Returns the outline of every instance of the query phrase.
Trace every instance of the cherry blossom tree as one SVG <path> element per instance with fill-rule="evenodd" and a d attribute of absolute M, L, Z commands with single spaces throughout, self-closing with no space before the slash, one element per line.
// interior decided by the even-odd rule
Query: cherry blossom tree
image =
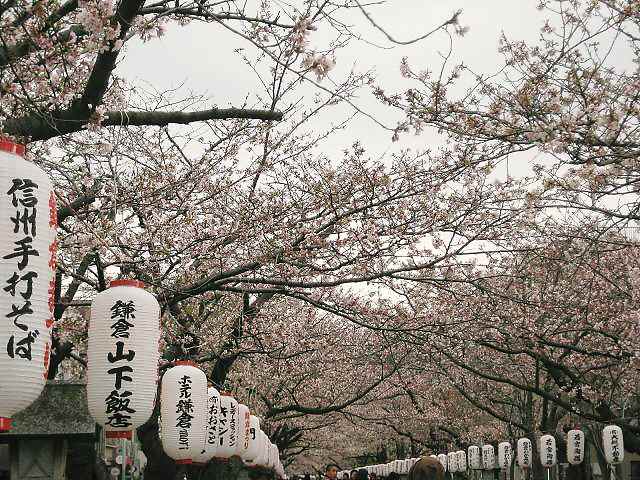
<path fill-rule="evenodd" d="M 531 43 L 501 35 L 499 51 L 505 60 L 496 72 L 474 72 L 464 63 L 452 65 L 449 55 L 444 69 L 416 71 L 408 58 L 401 64 L 401 73 L 415 85 L 403 93 L 389 93 L 380 87 L 375 91 L 382 102 L 404 111 L 405 119 L 398 125 L 396 135 L 411 130 L 418 132 L 434 129 L 446 135 L 452 143 L 452 161 L 502 170 L 510 160 L 512 176 L 529 175 L 537 181 L 527 194 L 533 209 L 563 208 L 571 214 L 589 217 L 594 224 L 595 235 L 619 229 L 637 220 L 637 150 L 638 30 L 640 15 L 637 3 L 629 0 L 565 1 L 527 2 L 522 8 L 537 8 L 547 14 L 547 21 L 541 25 L 539 41 Z"/>
<path fill-rule="evenodd" d="M 373 80 L 368 73 L 351 72 L 327 86 L 322 82 L 333 68 L 339 49 L 359 35 L 339 17 L 351 3 L 310 1 L 287 6 L 274 2 L 182 2 L 106 1 L 28 2 L 9 0 L 0 4 L 0 89 L 0 133 L 29 144 L 29 157 L 48 171 L 56 182 L 60 235 L 51 379 L 62 369 L 83 364 L 88 302 L 115 277 L 134 277 L 145 281 L 162 302 L 163 356 L 166 366 L 178 358 L 194 358 L 206 369 L 212 382 L 250 391 L 281 447 L 294 449 L 302 431 L 321 427 L 296 425 L 296 417 L 327 415 L 367 401 L 371 393 L 401 368 L 371 339 L 356 346 L 355 362 L 367 368 L 356 384 L 345 382 L 341 398 L 328 397 L 317 390 L 323 382 L 309 380 L 308 362 L 330 356 L 320 346 L 328 334 L 289 318 L 297 333 L 308 332 L 312 344 L 300 350 L 278 331 L 274 315 L 295 312 L 333 322 L 332 336 L 346 328 L 337 319 L 358 327 L 390 316 L 389 305 L 378 304 L 356 289 L 379 278 L 433 267 L 471 246 L 477 236 L 487 235 L 507 219 L 494 216 L 496 224 L 477 229 L 489 192 L 474 191 L 479 200 L 462 216 L 447 214 L 461 199 L 446 190 L 447 178 L 459 179 L 460 171 L 441 173 L 436 181 L 428 177 L 440 161 L 427 154 L 400 153 L 388 162 L 371 160 L 357 142 L 345 150 L 343 159 L 325 158 L 320 152 L 322 141 L 347 125 L 348 116 L 325 128 L 309 127 L 322 111 L 342 103 L 363 114 L 351 100 L 359 88 Z M 118 74 L 118 61 L 129 42 L 152 41 L 168 28 L 202 21 L 239 37 L 254 50 L 238 54 L 255 71 L 258 88 L 243 105 L 220 108 L 225 98 L 182 97 L 174 92 L 143 91 Z M 156 417 L 139 432 L 152 470 L 160 479 L 173 473 L 159 447 Z M 463 228 L 474 225 L 469 237 L 458 233 L 441 256 L 419 246 L 427 232 Z M 322 28 L 335 38 L 325 48 L 313 44 L 312 33 Z M 262 360 L 272 377 L 249 376 L 247 364 Z M 413 221 L 425 205 L 442 216 Z M 457 23 L 457 16 L 435 28 L 439 31 Z M 336 351 L 335 365 L 346 365 Z M 323 383 L 341 385 L 329 376 Z M 268 383 L 279 378 L 278 390 Z M 317 92 L 309 98 L 308 84 Z"/>

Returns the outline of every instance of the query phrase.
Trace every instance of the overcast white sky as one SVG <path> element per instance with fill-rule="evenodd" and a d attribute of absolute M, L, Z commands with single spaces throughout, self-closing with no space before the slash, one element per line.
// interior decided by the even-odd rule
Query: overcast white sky
<path fill-rule="evenodd" d="M 173 88 L 184 84 L 184 96 L 189 90 L 209 96 L 218 106 L 239 105 L 258 88 L 257 79 L 233 52 L 234 48 L 252 46 L 215 24 L 196 23 L 183 27 L 173 27 L 161 38 L 144 44 L 136 40 L 129 44 L 125 57 L 118 67 L 118 73 L 131 81 L 152 84 L 159 90 Z M 463 61 L 474 71 L 485 73 L 493 71 L 500 63 L 498 51 L 498 37 L 503 30 L 509 37 L 535 41 L 543 21 L 542 15 L 536 8 L 537 0 L 388 0 L 384 4 L 367 7 L 368 11 L 396 38 L 406 40 L 419 36 L 450 17 L 457 9 L 462 9 L 461 24 L 471 28 L 464 37 L 455 36 L 453 61 Z M 421 42 L 408 46 L 398 46 L 391 50 L 381 50 L 362 42 L 340 51 L 332 77 L 337 80 L 354 65 L 361 70 L 375 69 L 379 82 L 388 91 L 399 91 L 409 85 L 399 74 L 400 59 L 405 55 L 416 68 L 437 68 L 441 62 L 438 51 L 448 51 L 449 39 L 445 34 L 439 33 Z M 339 150 L 357 139 L 374 151 L 382 152 L 391 147 L 391 134 L 377 126 L 370 119 L 360 118 L 348 131 L 332 140 L 326 148 Z M 348 19 L 369 40 L 384 45 L 390 45 L 383 35 L 372 27 L 358 10 L 353 9 Z M 379 115 L 384 124 L 394 126 L 397 118 L 389 117 L 390 112 L 379 105 L 370 96 L 363 96 L 358 105 L 368 112 Z M 405 137 L 403 142 L 419 148 L 435 141 L 431 135 L 418 138 Z M 328 33 L 321 30 L 311 34 L 310 47 L 323 47 Z M 336 117 L 345 114 L 336 110 Z"/>

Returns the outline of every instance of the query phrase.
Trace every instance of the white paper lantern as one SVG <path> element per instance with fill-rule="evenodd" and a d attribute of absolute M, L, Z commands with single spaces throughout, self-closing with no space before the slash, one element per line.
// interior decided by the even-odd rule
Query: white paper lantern
<path fill-rule="evenodd" d="M 202 465 L 207 463 L 216 456 L 218 443 L 218 421 L 220 406 L 220 393 L 214 388 L 210 386 L 207 390 L 208 403 L 205 427 L 205 440 L 204 447 L 201 453 L 194 456 L 193 463 Z"/>
<path fill-rule="evenodd" d="M 473 445 L 468 448 L 468 464 L 470 469 L 474 470 L 478 470 L 482 468 L 482 463 L 481 454 L 479 446 Z"/>
<path fill-rule="evenodd" d="M 40 167 L 24 159 L 25 147 L 5 140 L 0 140 L 0 267 L 3 288 L 0 291 L 3 325 L 0 329 L 0 431 L 8 431 L 11 427 L 11 417 L 28 406 L 39 397 L 46 382 L 49 364 L 51 331 L 54 317 L 57 213 L 52 183 L 48 176 Z"/>
<path fill-rule="evenodd" d="M 584 433 L 580 430 L 572 429 L 567 434 L 567 459 L 570 464 L 575 465 L 582 463 L 584 456 L 584 451 L 585 437 Z"/>
<path fill-rule="evenodd" d="M 245 458 L 249 447 L 250 431 L 251 426 L 250 419 L 251 415 L 249 409 L 246 405 L 238 403 L 238 436 L 236 454 L 241 458 Z"/>
<path fill-rule="evenodd" d="M 544 468 L 551 468 L 556 464 L 557 460 L 557 455 L 556 442 L 554 436 L 547 434 L 540 436 L 540 459 L 541 463 Z"/>
<path fill-rule="evenodd" d="M 496 468 L 495 450 L 492 445 L 486 444 L 488 445 L 483 445 L 482 450 L 482 468 L 485 470 L 492 470 Z"/>
<path fill-rule="evenodd" d="M 87 400 L 90 413 L 97 423 L 103 427 L 107 438 L 131 438 L 133 429 L 146 423 L 153 411 L 156 397 L 158 376 L 157 372 L 159 356 L 158 345 L 160 334 L 159 325 L 160 307 L 155 297 L 143 289 L 144 285 L 137 280 L 116 280 L 111 282 L 110 288 L 96 295 L 92 303 L 88 334 L 87 363 Z"/>
<path fill-rule="evenodd" d="M 446 454 L 438 454 L 437 458 L 443 467 L 445 471 L 445 473 L 448 469 L 448 458 Z"/>
<path fill-rule="evenodd" d="M 279 451 L 278 447 L 274 444 L 270 442 L 270 452 L 269 461 L 267 466 L 271 469 L 274 469 L 279 461 Z"/>
<path fill-rule="evenodd" d="M 225 459 L 236 455 L 238 435 L 238 403 L 234 398 L 228 395 L 222 394 L 220 398 L 220 412 L 218 424 L 219 426 L 219 443 L 216 455 L 219 458 Z"/>
<path fill-rule="evenodd" d="M 260 422 L 259 418 L 253 415 L 250 415 L 249 428 L 249 433 L 247 439 L 247 447 L 244 453 L 241 457 L 244 460 L 248 460 L 252 461 L 257 457 L 260 452 Z"/>
<path fill-rule="evenodd" d="M 447 455 L 447 460 L 448 468 L 451 473 L 455 473 L 458 472 L 457 457 L 457 456 L 456 452 L 449 452 Z"/>
<path fill-rule="evenodd" d="M 179 464 L 188 464 L 193 462 L 193 458 L 201 453 L 205 446 L 205 438 L 208 402 L 207 397 L 207 378 L 203 371 L 196 367 L 192 362 L 180 361 L 173 367 L 167 370 L 162 378 L 161 391 L 161 417 L 160 421 L 162 445 L 165 453 Z"/>
<path fill-rule="evenodd" d="M 517 443 L 517 457 L 518 465 L 524 469 L 532 467 L 533 456 L 532 445 L 531 440 L 527 438 L 520 438 Z"/>
<path fill-rule="evenodd" d="M 603 449 L 607 463 L 611 465 L 616 465 L 622 463 L 624 459 L 624 442 L 622 429 L 616 425 L 608 425 L 603 430 L 602 435 Z"/>
<path fill-rule="evenodd" d="M 459 473 L 460 472 L 466 472 L 467 468 L 467 456 L 465 451 L 461 450 L 456 452 L 458 468 Z"/>
<path fill-rule="evenodd" d="M 257 454 L 253 460 L 244 460 L 244 463 L 252 467 L 266 467 L 268 460 L 268 455 L 269 453 L 268 446 L 270 443 L 267 436 L 262 430 L 258 430 L 257 434 L 257 438 L 256 442 L 258 446 Z"/>
<path fill-rule="evenodd" d="M 507 470 L 510 468 L 512 459 L 512 453 L 511 444 L 508 442 L 500 442 L 498 445 L 498 467 L 503 470 Z"/>

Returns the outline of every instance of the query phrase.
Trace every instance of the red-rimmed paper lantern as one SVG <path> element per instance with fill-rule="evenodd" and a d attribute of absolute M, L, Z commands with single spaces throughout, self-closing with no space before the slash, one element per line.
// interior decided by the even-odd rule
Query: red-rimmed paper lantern
<path fill-rule="evenodd" d="M 540 456 L 540 462 L 544 468 L 551 468 L 556 464 L 557 460 L 557 454 L 556 441 L 554 435 L 545 434 L 540 437 L 540 446 L 539 450 Z"/>
<path fill-rule="evenodd" d="M 602 436 L 603 448 L 606 460 L 609 465 L 616 465 L 622 463 L 624 459 L 624 442 L 622 429 L 617 425 L 608 425 L 603 429 Z"/>
<path fill-rule="evenodd" d="M 581 464 L 584 458 L 584 454 L 585 436 L 583 431 L 575 429 L 571 429 L 567 434 L 567 460 L 570 464 L 575 465 Z"/>
<path fill-rule="evenodd" d="M 207 388 L 207 411 L 205 427 L 205 440 L 203 450 L 198 454 L 194 456 L 193 461 L 194 464 L 204 465 L 217 456 L 218 438 L 218 423 L 220 407 L 220 393 L 213 387 Z"/>
<path fill-rule="evenodd" d="M 116 280 L 111 282 L 110 288 L 96 295 L 92 302 L 88 334 L 87 365 L 87 400 L 90 413 L 97 423 L 103 427 L 107 438 L 131 438 L 133 429 L 143 425 L 150 417 L 154 408 L 157 389 L 159 351 L 158 353 L 160 307 L 155 297 L 144 289 L 144 284 L 135 280 Z"/>
<path fill-rule="evenodd" d="M 219 431 L 217 452 L 216 457 L 222 459 L 226 459 L 230 458 L 236 454 L 238 438 L 238 403 L 236 399 L 222 392 L 220 399 L 220 413 L 218 419 L 218 427 Z"/>
<path fill-rule="evenodd" d="M 204 448 L 207 417 L 207 379 L 205 374 L 191 362 L 185 361 L 178 361 L 175 366 L 167 370 L 162 377 L 161 390 L 161 415 L 160 422 L 162 446 L 166 454 L 180 464 L 190 464 L 197 455 L 201 453 Z"/>
<path fill-rule="evenodd" d="M 55 197 L 51 180 L 41 168 L 25 159 L 25 147 L 0 138 L 0 274 L 3 287 L 0 291 L 0 303 L 2 323 L 0 327 L 0 431 L 11 430 L 11 416 L 27 407 L 39 397 L 46 382 L 48 370 L 51 345 L 51 328 L 53 323 L 55 286 L 57 214 Z"/>
<path fill-rule="evenodd" d="M 520 468 L 527 469 L 532 467 L 533 457 L 532 443 L 530 439 L 526 438 L 520 438 L 517 442 L 517 462 Z"/>

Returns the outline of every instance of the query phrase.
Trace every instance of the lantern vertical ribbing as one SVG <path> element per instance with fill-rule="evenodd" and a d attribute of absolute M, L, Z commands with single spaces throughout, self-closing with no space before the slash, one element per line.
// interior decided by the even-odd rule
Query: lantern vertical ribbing
<path fill-rule="evenodd" d="M 162 378 L 161 393 L 161 440 L 165 453 L 179 464 L 189 464 L 193 462 L 193 458 L 203 450 L 205 441 L 205 425 L 207 421 L 207 382 L 206 375 L 191 362 L 182 361 L 166 371 Z"/>
<path fill-rule="evenodd" d="M 142 282 L 134 280 L 116 280 L 111 282 L 110 288 L 96 295 L 92 303 L 88 334 L 87 363 L 87 401 L 90 413 L 97 423 L 104 427 L 107 438 L 132 438 L 132 430 L 144 424 L 150 417 L 154 409 L 157 390 L 159 352 L 158 345 L 160 335 L 159 324 L 160 308 L 155 296 L 144 290 Z"/>
<path fill-rule="evenodd" d="M 0 431 L 11 430 L 11 416 L 27 407 L 39 397 L 46 382 L 51 348 L 51 328 L 54 321 L 57 217 L 56 202 L 51 179 L 39 166 L 24 159 L 25 147 L 5 140 L 0 140 L 0 252 L 0 274 L 4 287 L 0 292 L 1 319 L 3 323 L 0 327 Z"/>

